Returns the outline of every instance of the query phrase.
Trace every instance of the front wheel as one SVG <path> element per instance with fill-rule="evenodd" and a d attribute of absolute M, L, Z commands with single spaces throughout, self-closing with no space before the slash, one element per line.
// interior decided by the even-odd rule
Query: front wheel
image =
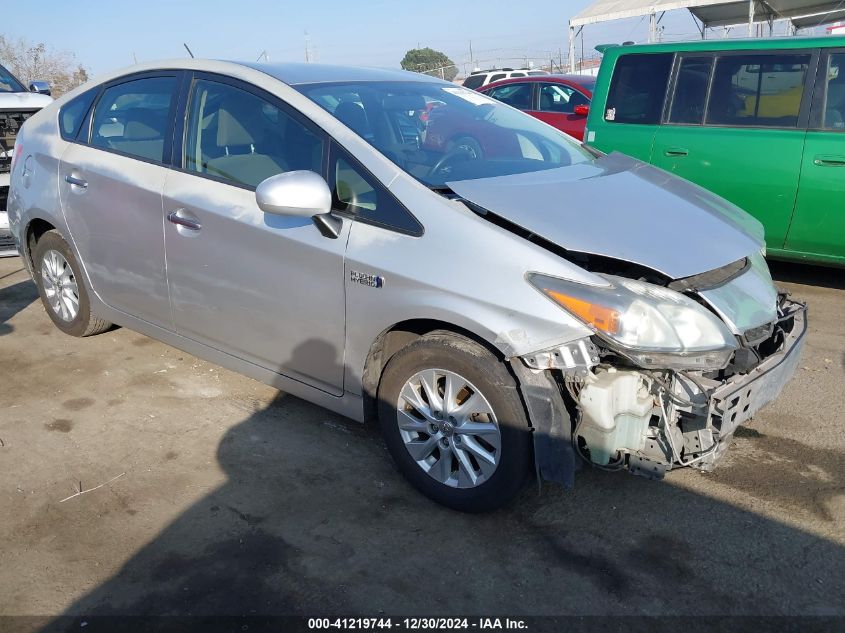
<path fill-rule="evenodd" d="M 45 233 L 38 241 L 33 251 L 34 275 L 41 299 L 47 313 L 55 325 L 66 334 L 79 337 L 88 336 L 102 332 L 112 325 L 91 312 L 90 301 L 82 279 L 80 267 L 67 243 L 58 232 L 53 230 Z"/>
<path fill-rule="evenodd" d="M 379 420 L 387 446 L 400 471 L 419 490 L 434 500 L 453 509 L 470 512 L 490 511 L 507 503 L 522 489 L 530 472 L 532 453 L 528 421 L 514 380 L 502 362 L 478 343 L 464 337 L 446 332 L 435 332 L 417 340 L 395 354 L 385 368 L 379 390 Z"/>

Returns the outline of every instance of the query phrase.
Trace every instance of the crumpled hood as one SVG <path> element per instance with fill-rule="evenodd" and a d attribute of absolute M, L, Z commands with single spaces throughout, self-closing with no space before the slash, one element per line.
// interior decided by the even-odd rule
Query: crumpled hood
<path fill-rule="evenodd" d="M 446 183 L 457 195 L 567 250 L 611 257 L 645 266 L 677 279 L 716 269 L 759 251 L 764 244 L 762 224 L 737 207 L 700 187 L 617 152 L 593 161 L 556 169 L 521 174 Z"/>

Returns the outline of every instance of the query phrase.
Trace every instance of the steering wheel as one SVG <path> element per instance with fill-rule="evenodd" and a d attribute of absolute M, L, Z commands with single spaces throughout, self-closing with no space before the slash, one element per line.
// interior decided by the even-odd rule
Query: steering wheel
<path fill-rule="evenodd" d="M 452 167 L 452 163 L 456 161 L 477 160 L 482 159 L 482 152 L 480 144 L 477 140 L 471 137 L 461 137 L 451 143 L 452 148 L 443 155 L 429 170 L 428 177 L 432 178 L 436 176 L 441 172 L 445 172 Z"/>

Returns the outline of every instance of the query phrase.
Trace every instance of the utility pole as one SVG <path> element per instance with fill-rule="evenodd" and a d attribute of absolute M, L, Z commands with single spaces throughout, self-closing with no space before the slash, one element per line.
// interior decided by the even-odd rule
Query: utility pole
<path fill-rule="evenodd" d="M 748 34 L 749 38 L 754 36 L 754 22 L 755 8 L 756 0 L 749 0 L 749 11 Z"/>
<path fill-rule="evenodd" d="M 310 58 L 310 49 L 309 51 L 310 42 L 309 38 L 308 31 L 304 31 L 305 39 L 305 61 L 306 63 L 310 63 L 311 59 Z"/>
<path fill-rule="evenodd" d="M 470 59 L 471 70 L 475 70 L 474 56 L 473 55 L 472 42 L 470 39 L 469 43 L 469 47 Z"/>

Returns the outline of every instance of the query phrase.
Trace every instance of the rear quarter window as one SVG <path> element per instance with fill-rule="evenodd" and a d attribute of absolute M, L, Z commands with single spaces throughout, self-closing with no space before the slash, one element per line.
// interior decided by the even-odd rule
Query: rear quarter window
<path fill-rule="evenodd" d="M 621 56 L 616 63 L 605 107 L 604 118 L 607 122 L 656 125 L 660 121 L 674 55 L 666 52 L 665 54 L 630 54 Z"/>
<path fill-rule="evenodd" d="M 75 139 L 90 107 L 97 93 L 96 89 L 86 92 L 76 97 L 63 106 L 59 113 L 60 127 L 60 134 L 63 139 L 70 141 Z"/>
<path fill-rule="evenodd" d="M 463 86 L 470 89 L 476 89 L 482 86 L 484 79 L 484 75 L 472 75 L 464 79 Z"/>

